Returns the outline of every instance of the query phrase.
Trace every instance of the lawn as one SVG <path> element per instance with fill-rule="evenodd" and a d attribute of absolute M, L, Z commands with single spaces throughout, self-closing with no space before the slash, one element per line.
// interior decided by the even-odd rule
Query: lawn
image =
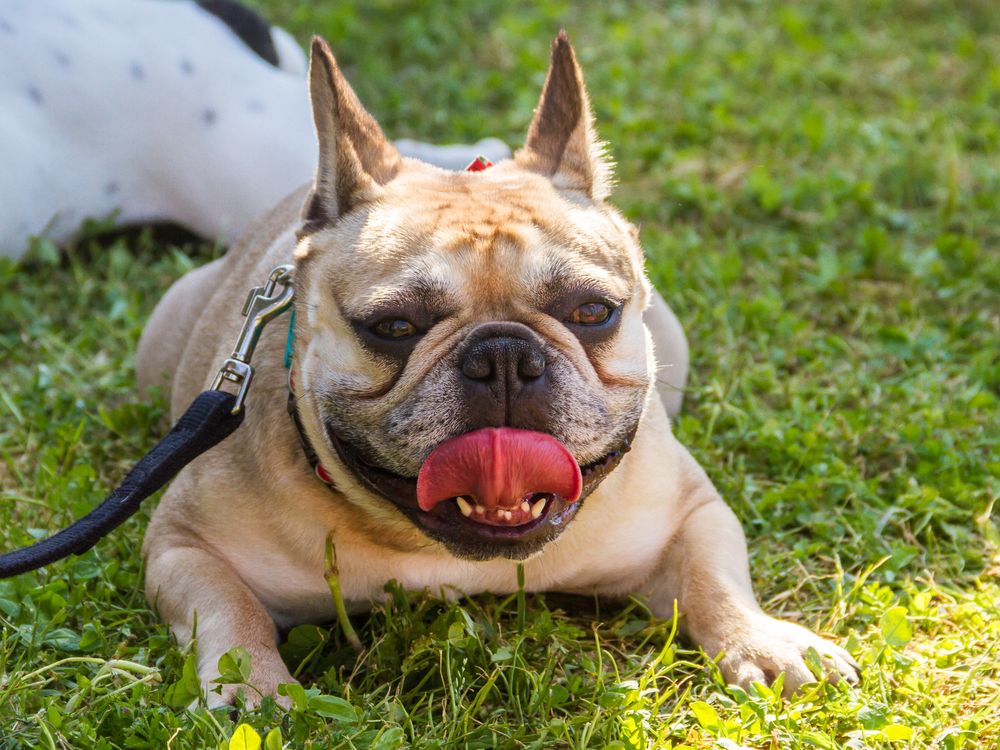
<path fill-rule="evenodd" d="M 139 548 L 148 508 L 85 555 L 0 584 L 0 748 L 251 748 L 266 735 L 265 747 L 424 748 L 992 748 L 1000 744 L 1000 454 L 1000 17 L 991 0 L 835 2 L 480 2 L 474 3 L 257 0 L 257 5 L 304 41 L 314 31 L 329 38 L 357 92 L 392 135 L 444 141 L 496 136 L 520 142 L 544 76 L 550 39 L 566 26 L 585 69 L 600 129 L 619 165 L 615 202 L 640 227 L 651 277 L 681 317 L 693 346 L 693 376 L 676 430 L 733 505 L 749 536 L 754 581 L 766 610 L 824 632 L 846 646 L 866 668 L 858 688 L 816 685 L 788 701 L 761 685 L 747 693 L 724 686 L 712 662 L 635 602 L 624 604 L 550 596 L 463 599 L 454 604 L 394 590 L 386 606 L 355 622 L 369 652 L 359 660 L 337 631 L 311 626 L 293 630 L 283 654 L 304 685 L 292 711 L 185 711 L 192 663 L 144 601 Z M 141 231 L 86 241 L 58 255 L 43 242 L 19 265 L 0 261 L 0 548 L 19 547 L 87 512 L 160 435 L 163 403 L 141 403 L 134 392 L 133 356 L 143 324 L 168 283 L 222 249 Z"/>

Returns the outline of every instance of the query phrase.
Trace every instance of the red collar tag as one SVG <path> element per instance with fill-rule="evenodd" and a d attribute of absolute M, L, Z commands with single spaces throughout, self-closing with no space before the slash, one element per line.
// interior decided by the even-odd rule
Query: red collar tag
<path fill-rule="evenodd" d="M 478 155 L 470 164 L 466 166 L 464 171 L 475 172 L 479 172 L 493 166 L 492 162 L 484 156 Z"/>

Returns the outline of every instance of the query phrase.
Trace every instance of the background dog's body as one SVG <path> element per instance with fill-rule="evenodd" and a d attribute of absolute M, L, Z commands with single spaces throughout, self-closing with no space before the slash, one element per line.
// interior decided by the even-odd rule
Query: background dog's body
<path fill-rule="evenodd" d="M 17 258 L 26 251 L 30 236 L 39 235 L 61 244 L 72 238 L 85 219 L 111 219 L 122 224 L 169 220 L 207 238 L 232 242 L 248 224 L 310 178 L 315 164 L 315 138 L 304 88 L 305 58 L 295 40 L 230 0 L 7 0 L 0 8 L 0 250 L 0 254 Z M 471 146 L 441 147 L 408 140 L 399 144 L 405 154 L 459 170 L 479 151 L 495 161 L 510 155 L 507 146 L 495 138 Z"/>
<path fill-rule="evenodd" d="M 334 613 L 322 575 L 324 537 L 335 536 L 344 594 L 357 608 L 381 597 L 385 580 L 396 579 L 409 589 L 508 592 L 516 587 L 515 563 L 501 555 L 479 560 L 458 557 L 369 487 L 331 448 L 332 419 L 352 430 L 364 420 L 414 423 L 414 441 L 442 429 L 398 408 L 426 404 L 417 385 L 440 379 L 434 413 L 459 415 L 462 396 L 449 384 L 452 354 L 491 320 L 517 319 L 523 341 L 542 340 L 555 380 L 564 379 L 608 426 L 608 436 L 593 432 L 583 413 L 543 412 L 565 444 L 581 440 L 574 457 L 581 462 L 622 427 L 635 431 L 630 450 L 586 499 L 586 505 L 524 563 L 528 589 L 644 595 L 657 615 L 670 616 L 677 601 L 689 636 L 720 660 L 727 678 L 744 684 L 786 673 L 786 690 L 813 679 L 804 657 L 814 647 L 832 677 L 855 675 L 850 655 L 799 627 L 763 615 L 751 590 L 742 530 L 701 469 L 672 435 L 666 411 L 650 386 L 657 369 L 642 312 L 651 299 L 635 232 L 604 200 L 607 185 L 579 72 L 565 37 L 554 46 L 552 69 L 524 151 L 481 175 L 456 175 L 400 158 L 359 104 L 322 44 L 314 44 L 312 95 L 320 145 L 320 168 L 310 193 L 293 196 L 248 232 L 228 256 L 183 278 L 159 305 L 143 337 L 137 362 L 142 385 L 167 382 L 175 415 L 208 382 L 239 327 L 239 309 L 247 286 L 295 258 L 297 291 L 296 362 L 301 394 L 295 405 L 308 436 L 335 479 L 335 492 L 314 479 L 285 408 L 286 374 L 282 364 L 286 331 L 273 327 L 262 336 L 247 421 L 240 433 L 188 467 L 165 495 L 147 533 L 148 595 L 182 640 L 190 637 L 197 618 L 201 678 L 211 680 L 219 656 L 236 644 L 253 654 L 252 684 L 267 694 L 291 678 L 274 645 L 274 626 L 326 619 Z M 450 300 L 464 300 L 451 314 L 457 339 L 430 335 L 399 387 L 391 364 L 362 347 L 345 310 L 391 292 L 401 279 L 447 282 Z M 587 351 L 554 316 L 522 303 L 537 285 L 579 297 L 579 285 L 596 283 L 622 290 L 620 331 Z M 404 465 L 424 457 L 420 447 L 385 448 L 381 430 L 364 427 L 375 454 Z M 680 328 L 659 330 L 661 364 L 671 364 L 669 351 L 687 355 Z M 347 404 L 346 417 L 333 417 L 323 410 L 338 399 Z M 233 688 L 209 700 L 231 701 Z"/>

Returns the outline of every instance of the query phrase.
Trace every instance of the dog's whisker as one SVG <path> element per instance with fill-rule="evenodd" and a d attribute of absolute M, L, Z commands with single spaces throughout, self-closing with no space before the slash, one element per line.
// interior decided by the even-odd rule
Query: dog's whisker
<path fill-rule="evenodd" d="M 654 379 L 656 383 L 658 383 L 672 387 L 678 390 L 688 390 L 688 386 L 684 385 L 677 385 L 677 384 L 665 379 L 658 377 Z"/>

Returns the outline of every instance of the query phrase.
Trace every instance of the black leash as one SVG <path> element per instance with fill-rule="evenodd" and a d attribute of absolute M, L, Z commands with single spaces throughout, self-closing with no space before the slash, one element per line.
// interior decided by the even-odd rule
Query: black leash
<path fill-rule="evenodd" d="M 227 392 L 209 390 L 201 393 L 163 439 L 132 468 L 121 483 L 100 506 L 70 526 L 35 544 L 0 556 L 0 577 L 5 578 L 33 570 L 73 554 L 82 554 L 95 545 L 99 540 L 134 514 L 144 500 L 171 480 L 185 465 L 230 435 L 243 421 L 244 411 L 232 413 L 237 397 Z"/>
<path fill-rule="evenodd" d="M 291 266 L 280 266 L 272 271 L 263 287 L 256 287 L 250 291 L 243 309 L 245 321 L 232 356 L 224 362 L 210 389 L 200 393 L 165 437 L 132 468 L 118 487 L 94 510 L 65 529 L 32 545 L 0 556 L 0 579 L 30 571 L 74 554 L 82 554 L 135 513 L 143 501 L 162 487 L 190 462 L 226 438 L 242 424 L 245 414 L 244 403 L 253 375 L 253 369 L 249 363 L 263 327 L 269 320 L 287 310 L 292 303 Z M 239 389 L 236 395 L 220 389 L 224 381 L 236 384 Z"/>

